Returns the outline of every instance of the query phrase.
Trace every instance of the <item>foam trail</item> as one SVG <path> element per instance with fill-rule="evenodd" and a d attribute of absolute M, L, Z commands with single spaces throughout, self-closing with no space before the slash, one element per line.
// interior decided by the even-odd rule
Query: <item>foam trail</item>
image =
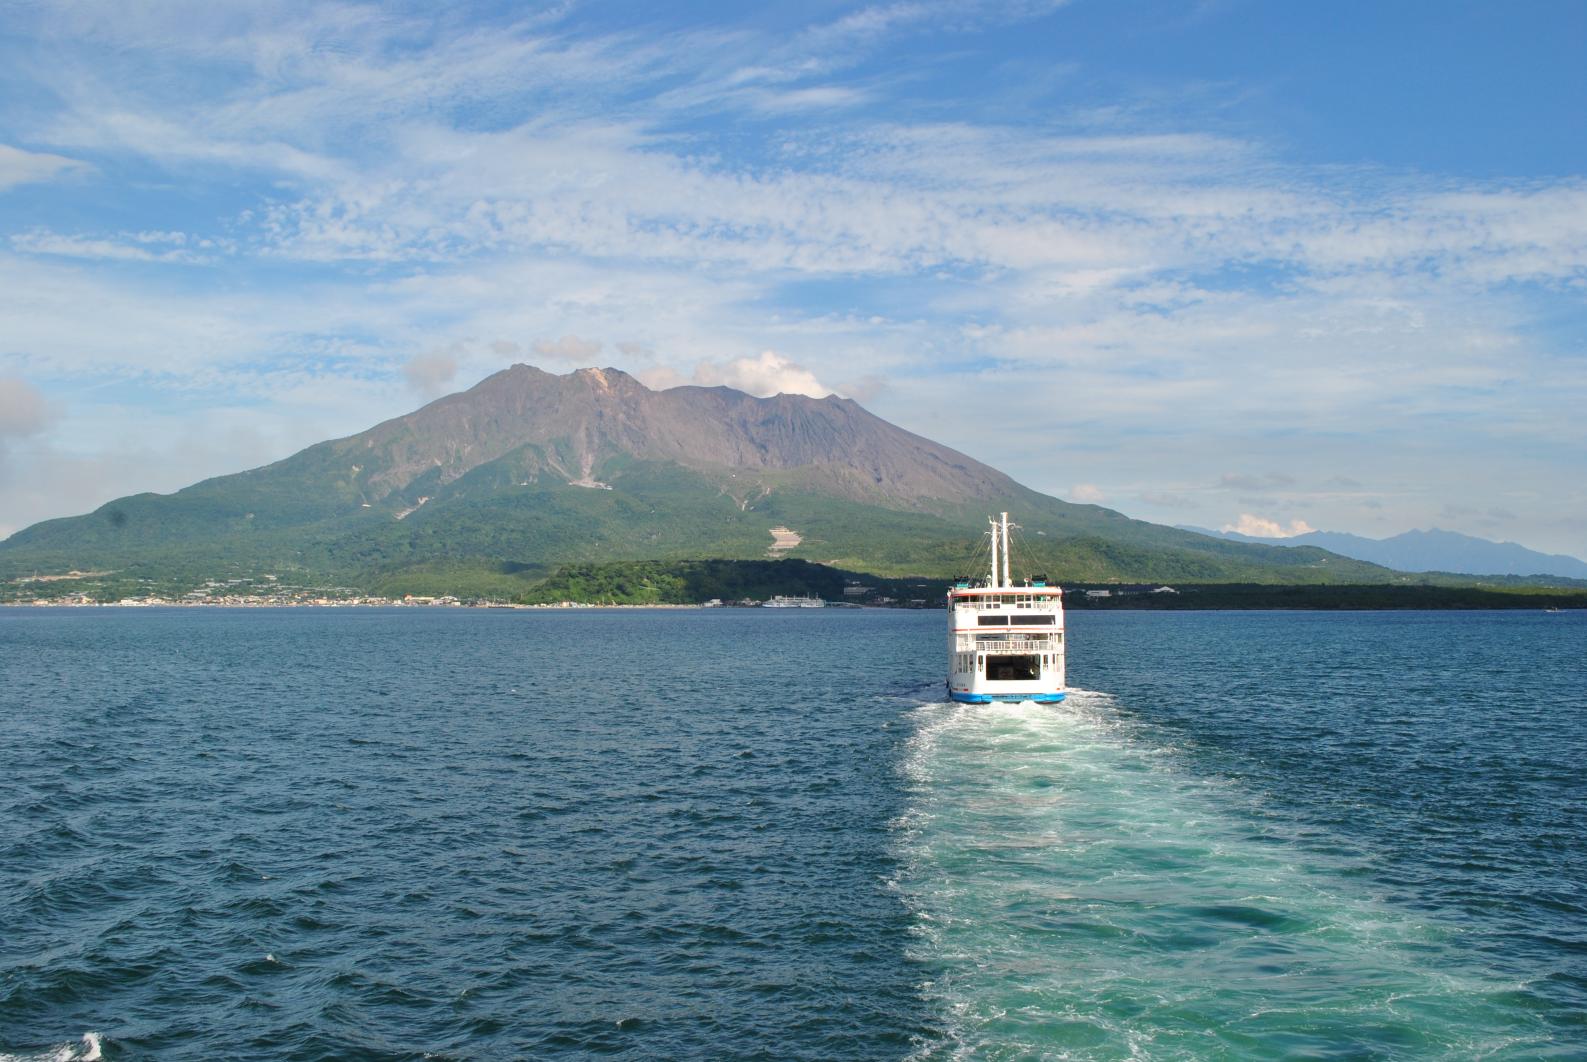
<path fill-rule="evenodd" d="M 1191 1059 L 1213 1057 L 1522 1057 L 1546 1044 L 1546 1030 L 1509 996 L 1518 986 L 1470 972 L 1450 931 L 1375 901 L 1366 886 L 1298 844 L 1235 787 L 1197 777 L 1147 729 L 1124 718 L 1108 696 L 1078 691 L 1063 706 L 927 704 L 915 709 L 905 769 L 912 799 L 897 826 L 902 867 L 899 889 L 915 916 L 913 956 L 928 971 L 921 990 L 937 1005 L 945 1033 L 918 1045 L 915 1058 Z"/>
<path fill-rule="evenodd" d="M 85 1032 L 79 1041 L 33 1054 L 11 1054 L 0 1052 L 0 1062 L 100 1062 L 102 1055 L 101 1036 L 95 1032 Z"/>

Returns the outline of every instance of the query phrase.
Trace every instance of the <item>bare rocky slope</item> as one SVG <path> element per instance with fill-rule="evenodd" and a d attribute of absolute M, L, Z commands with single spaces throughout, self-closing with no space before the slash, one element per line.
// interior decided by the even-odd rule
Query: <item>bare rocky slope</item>
<path fill-rule="evenodd" d="M 524 471 L 589 484 L 596 471 L 616 456 L 671 462 L 700 471 L 797 472 L 803 484 L 851 500 L 880 502 L 901 508 L 1005 496 L 1016 487 L 1008 477 L 953 450 L 893 426 L 846 399 L 781 395 L 762 399 L 724 387 L 651 390 L 620 369 L 588 368 L 560 376 L 517 364 L 468 389 L 327 447 L 343 458 L 366 500 L 378 501 L 426 476 L 443 486 L 477 468 L 528 446 L 534 451 Z"/>

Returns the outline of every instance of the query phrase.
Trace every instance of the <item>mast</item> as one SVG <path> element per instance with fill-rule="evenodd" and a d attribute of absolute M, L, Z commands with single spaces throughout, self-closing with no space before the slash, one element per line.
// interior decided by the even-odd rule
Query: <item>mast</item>
<path fill-rule="evenodd" d="M 998 526 L 995 520 L 988 518 L 991 525 L 991 563 L 988 587 L 995 588 L 999 585 L 998 581 L 999 571 L 999 557 L 1000 543 Z"/>
<path fill-rule="evenodd" d="M 1007 587 L 1012 585 L 1010 574 L 1010 560 L 1009 556 L 1010 550 L 1008 514 L 1004 511 L 1001 515 L 1001 531 L 1003 544 L 1002 549 L 1002 586 Z"/>

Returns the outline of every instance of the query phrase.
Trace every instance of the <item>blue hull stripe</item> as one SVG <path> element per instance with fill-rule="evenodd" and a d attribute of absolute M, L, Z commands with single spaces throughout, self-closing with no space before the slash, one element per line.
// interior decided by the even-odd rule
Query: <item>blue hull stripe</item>
<path fill-rule="evenodd" d="M 977 694 L 950 692 L 951 699 L 958 702 L 982 704 L 996 702 L 1015 702 L 1030 701 L 1042 703 L 1052 703 L 1064 701 L 1066 695 L 1062 693 L 1006 694 Z"/>

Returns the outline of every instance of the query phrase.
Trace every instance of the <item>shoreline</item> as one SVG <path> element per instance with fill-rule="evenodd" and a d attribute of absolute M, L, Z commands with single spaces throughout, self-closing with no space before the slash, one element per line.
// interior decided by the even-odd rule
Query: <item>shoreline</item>
<path fill-rule="evenodd" d="M 141 601 L 137 602 L 0 602 L 0 610 L 180 610 L 283 610 L 300 609 L 345 610 L 358 609 L 565 612 L 598 611 L 758 611 L 764 606 L 739 604 L 613 603 L 502 604 L 498 603 L 408 603 L 400 601 L 220 602 Z M 1132 613 L 1283 612 L 1337 613 L 1440 612 L 1538 612 L 1548 614 L 1587 613 L 1587 603 L 1553 605 L 1538 603 L 1479 603 L 1442 605 L 1424 602 L 1395 605 L 1331 604 L 1207 604 L 1164 606 L 1126 604 L 1065 606 L 1066 613 L 1128 612 Z M 855 605 L 844 603 L 825 606 L 825 610 L 836 612 L 942 612 L 942 606 Z"/>

